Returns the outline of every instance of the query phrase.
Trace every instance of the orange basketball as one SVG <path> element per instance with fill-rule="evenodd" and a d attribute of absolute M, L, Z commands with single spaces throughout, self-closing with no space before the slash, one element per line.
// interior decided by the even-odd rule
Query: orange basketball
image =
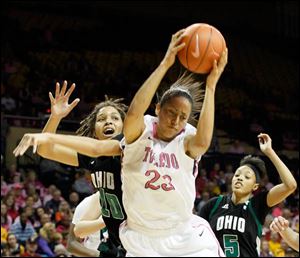
<path fill-rule="evenodd" d="M 187 27 L 185 33 L 184 31 L 182 42 L 186 43 L 185 47 L 177 53 L 178 58 L 183 66 L 190 71 L 196 73 L 205 74 L 210 72 L 213 66 L 213 62 L 215 59 L 218 61 L 223 51 L 226 47 L 226 43 L 224 38 L 222 34 L 214 27 L 208 24 L 202 23 L 197 23 Z"/>

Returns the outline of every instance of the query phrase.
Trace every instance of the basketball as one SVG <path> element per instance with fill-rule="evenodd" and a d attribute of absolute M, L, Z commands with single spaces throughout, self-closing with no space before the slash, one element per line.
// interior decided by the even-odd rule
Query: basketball
<path fill-rule="evenodd" d="M 186 28 L 186 30 L 183 34 L 183 38 L 181 42 L 185 42 L 186 44 L 184 48 L 177 53 L 178 58 L 181 64 L 187 69 L 192 72 L 201 74 L 205 74 L 210 72 L 213 66 L 213 62 L 215 59 L 218 61 L 220 57 L 222 52 L 226 49 L 226 43 L 224 38 L 220 31 L 214 27 L 208 24 L 202 23 L 195 23 Z"/>

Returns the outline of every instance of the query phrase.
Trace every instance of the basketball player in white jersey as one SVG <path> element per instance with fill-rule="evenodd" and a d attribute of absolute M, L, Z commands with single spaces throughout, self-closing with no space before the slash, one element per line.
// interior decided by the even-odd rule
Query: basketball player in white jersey
<path fill-rule="evenodd" d="M 128 257 L 143 256 L 174 256 L 213 257 L 225 256 L 208 222 L 192 213 L 195 197 L 195 180 L 197 172 L 197 165 L 201 157 L 209 148 L 211 141 L 214 123 L 214 101 L 216 85 L 222 73 L 227 62 L 227 49 L 223 52 L 219 63 L 215 62 L 212 70 L 207 78 L 203 103 L 201 103 L 203 92 L 200 88 L 200 83 L 194 81 L 192 76 L 183 76 L 178 80 L 164 93 L 155 110 L 157 117 L 144 115 L 162 79 L 170 67 L 174 64 L 177 52 L 184 48 L 184 43 L 180 43 L 184 29 L 173 35 L 167 52 L 163 60 L 138 91 L 132 101 L 124 122 L 124 153 L 122 165 L 123 191 L 123 203 L 128 219 L 122 223 L 120 229 L 120 238 L 125 249 Z M 201 108 L 201 114 L 196 128 L 188 123 Z"/>
<path fill-rule="evenodd" d="M 71 227 L 69 231 L 68 243 L 67 247 L 69 252 L 76 256 L 99 257 L 100 253 L 97 249 L 100 244 L 101 239 L 100 234 L 100 230 L 90 234 L 86 237 L 81 237 L 78 239 L 76 235 L 84 235 L 89 229 L 88 227 L 92 228 L 101 227 L 105 226 L 101 216 L 99 217 L 98 221 L 93 222 L 89 222 L 83 221 L 86 225 L 82 225 L 83 229 L 76 232 L 74 232 L 74 228 L 78 225 L 85 212 L 91 204 L 93 198 L 92 194 L 91 196 L 84 198 L 78 205 L 75 210 L 72 221 Z M 82 243 L 79 239 L 84 239 Z M 95 193 L 97 194 L 93 194 L 96 195 L 99 193 Z M 100 209 L 99 212 L 100 214 Z"/>

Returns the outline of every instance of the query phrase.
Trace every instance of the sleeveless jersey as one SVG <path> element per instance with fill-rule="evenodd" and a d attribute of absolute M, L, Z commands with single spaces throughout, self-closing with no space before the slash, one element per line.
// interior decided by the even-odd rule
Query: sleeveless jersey
<path fill-rule="evenodd" d="M 170 142 L 165 142 L 156 138 L 157 117 L 146 115 L 144 117 L 145 129 L 140 137 L 134 142 L 127 145 L 124 138 L 122 143 L 125 147 L 122 162 L 123 198 L 123 202 L 125 210 L 128 216 L 127 223 L 129 227 L 142 232 L 156 232 L 157 235 L 168 233 L 172 234 L 176 229 L 191 219 L 195 196 L 195 177 L 198 170 L 197 166 L 200 159 L 194 160 L 185 154 L 184 145 L 184 140 L 185 136 L 196 133 L 196 129 L 188 123 L 184 130 L 180 133 Z"/>
<path fill-rule="evenodd" d="M 266 216 L 270 210 L 266 202 L 267 192 L 261 192 L 251 198 L 246 203 L 235 205 L 231 199 L 231 195 L 215 197 L 209 200 L 202 208 L 199 215 L 208 221 L 225 253 L 226 257 L 258 257 L 260 253 L 260 239 L 262 235 L 262 228 Z"/>
<path fill-rule="evenodd" d="M 121 167 L 120 156 L 110 157 L 103 157 L 93 158 L 78 154 L 79 166 L 80 167 L 90 170 L 91 174 L 92 182 L 95 188 L 99 191 L 100 195 L 100 201 L 101 207 L 102 217 L 106 225 L 109 235 L 110 240 L 116 245 L 119 246 L 121 242 L 119 238 L 119 227 L 122 222 L 126 219 L 126 214 L 124 210 L 122 199 L 121 178 Z M 123 135 L 119 135 L 114 139 L 121 140 Z"/>

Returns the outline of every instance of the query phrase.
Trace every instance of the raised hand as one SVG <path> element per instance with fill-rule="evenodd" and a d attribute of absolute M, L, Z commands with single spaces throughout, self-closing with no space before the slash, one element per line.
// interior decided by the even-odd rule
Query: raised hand
<path fill-rule="evenodd" d="M 275 232 L 281 232 L 285 230 L 285 229 L 289 227 L 289 221 L 284 218 L 280 216 L 279 216 L 275 218 L 270 225 L 270 229 Z"/>
<path fill-rule="evenodd" d="M 174 34 L 173 33 L 172 38 L 167 51 L 162 62 L 162 63 L 168 67 L 171 67 L 174 63 L 176 58 L 177 52 L 184 48 L 185 44 L 186 43 L 181 43 L 181 42 L 185 29 L 181 29 Z"/>
<path fill-rule="evenodd" d="M 15 156 L 16 157 L 20 155 L 21 157 L 31 145 L 32 147 L 33 145 L 33 153 L 37 153 L 36 152 L 38 145 L 45 143 L 48 141 L 48 134 L 46 133 L 37 133 L 33 134 L 25 134 L 22 138 L 20 142 L 16 148 L 14 149 L 13 153 Z"/>
<path fill-rule="evenodd" d="M 71 95 L 75 88 L 75 84 L 73 83 L 66 93 L 67 85 L 67 81 L 64 81 L 64 82 L 62 87 L 60 91 L 60 85 L 58 82 L 56 83 L 55 98 L 53 96 L 51 92 L 49 92 L 49 96 L 51 104 L 51 115 L 57 118 L 61 119 L 67 116 L 74 107 L 79 103 L 80 99 L 76 98 L 71 104 L 68 103 L 70 95 Z"/>
<path fill-rule="evenodd" d="M 214 61 L 213 68 L 207 77 L 206 82 L 206 87 L 210 88 L 214 90 L 215 90 L 217 83 L 220 77 L 223 72 L 228 60 L 228 49 L 226 48 L 222 53 L 222 54 L 218 63 L 215 59 Z"/>
<path fill-rule="evenodd" d="M 262 152 L 266 155 L 268 155 L 272 149 L 272 141 L 269 135 L 267 134 L 260 133 L 257 137 L 258 137 L 259 145 Z"/>

